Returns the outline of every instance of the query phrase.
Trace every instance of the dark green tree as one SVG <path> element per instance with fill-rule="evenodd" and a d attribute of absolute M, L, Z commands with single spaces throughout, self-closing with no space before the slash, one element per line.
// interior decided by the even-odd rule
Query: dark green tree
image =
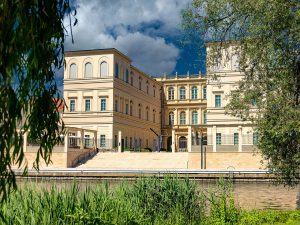
<path fill-rule="evenodd" d="M 72 15 L 68 0 L 1 0 L 0 5 L 0 177 L 0 197 L 3 201 L 12 187 L 16 187 L 15 175 L 12 169 L 13 164 L 20 166 L 24 163 L 23 141 L 22 134 L 28 131 L 28 139 L 39 143 L 40 145 L 34 165 L 38 168 L 40 157 L 48 164 L 53 147 L 60 139 L 60 135 L 63 129 L 63 124 L 57 111 L 58 105 L 56 100 L 59 96 L 55 80 L 55 70 L 61 68 L 64 64 L 63 58 L 65 31 L 63 20 L 67 16 L 71 17 Z"/>
<path fill-rule="evenodd" d="M 267 167 L 279 177 L 286 184 L 291 185 L 299 178 L 300 166 L 300 9 L 300 0 L 193 0 L 191 5 L 183 13 L 183 25 L 185 29 L 197 31 L 204 40 L 218 42 L 214 45 L 213 50 L 208 59 L 208 67 L 220 56 L 222 49 L 226 49 L 233 41 L 239 44 L 235 51 L 240 55 L 240 68 L 245 74 L 245 79 L 240 82 L 238 90 L 231 95 L 231 99 L 226 111 L 233 116 L 238 116 L 246 120 L 252 121 L 258 134 L 258 146 L 267 162 Z M 250 107 L 254 100 L 257 108 Z"/>

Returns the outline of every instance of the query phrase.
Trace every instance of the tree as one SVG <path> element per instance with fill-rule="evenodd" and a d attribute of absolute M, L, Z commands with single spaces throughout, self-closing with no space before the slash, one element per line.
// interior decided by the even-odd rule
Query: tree
<path fill-rule="evenodd" d="M 63 66 L 64 34 L 65 30 L 63 20 L 66 16 L 70 16 L 71 10 L 68 0 L 56 0 L 52 1 L 38 0 L 30 0 L 26 1 L 14 0 L 2 0 L 0 4 L 0 177 L 0 196 L 2 200 L 6 199 L 8 193 L 12 187 L 16 187 L 15 176 L 11 166 L 16 163 L 19 167 L 24 163 L 23 140 L 22 134 L 28 131 L 28 138 L 40 144 L 35 163 L 36 168 L 38 168 L 40 158 L 49 163 L 53 146 L 59 142 L 63 124 L 57 112 L 57 102 L 54 98 L 59 97 L 58 90 L 56 84 L 54 71 Z"/>
<path fill-rule="evenodd" d="M 195 30 L 207 41 L 217 41 L 212 53 L 208 60 L 208 66 L 219 57 L 222 50 L 227 48 L 234 41 L 239 43 L 235 51 L 240 55 L 240 68 L 245 73 L 245 77 L 239 85 L 238 91 L 231 94 L 231 100 L 227 107 L 228 113 L 252 121 L 258 134 L 258 146 L 268 163 L 267 167 L 273 172 L 277 174 L 281 181 L 292 186 L 299 177 L 300 165 L 300 25 L 300 4 L 299 0 L 245 0 L 241 1 L 235 0 L 193 0 L 192 4 L 183 12 L 183 27 L 188 30 Z M 254 100 L 257 106 L 254 114 L 251 104 Z"/>

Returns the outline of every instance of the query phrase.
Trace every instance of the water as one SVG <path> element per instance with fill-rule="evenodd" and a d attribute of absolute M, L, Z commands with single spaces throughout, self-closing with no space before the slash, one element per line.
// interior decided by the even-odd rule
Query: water
<path fill-rule="evenodd" d="M 289 210 L 300 209 L 300 185 L 294 188 L 289 188 L 282 185 L 275 185 L 270 182 L 263 181 L 259 181 L 243 182 L 240 181 L 233 184 L 235 201 L 237 205 L 243 209 L 249 210 L 254 209 L 266 209 L 285 210 Z M 20 188 L 32 185 L 36 186 L 37 185 L 42 188 L 48 188 L 54 186 L 58 189 L 64 188 L 68 188 L 72 186 L 73 182 L 72 180 L 53 179 L 49 180 L 50 179 L 31 179 L 29 180 L 18 180 L 18 184 Z M 117 185 L 122 181 L 118 180 L 101 180 L 85 179 L 83 180 L 77 180 L 76 183 L 81 189 L 83 189 L 88 186 L 94 186 L 103 185 L 108 182 L 109 187 L 113 189 Z M 211 189 L 213 190 L 216 186 L 216 181 L 196 181 L 200 189 L 206 190 Z M 130 179 L 129 182 L 133 182 Z"/>

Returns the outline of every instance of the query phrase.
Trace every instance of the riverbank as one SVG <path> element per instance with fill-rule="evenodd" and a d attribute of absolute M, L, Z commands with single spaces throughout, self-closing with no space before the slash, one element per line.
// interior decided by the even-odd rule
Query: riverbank
<path fill-rule="evenodd" d="M 113 188 L 107 183 L 92 186 L 88 185 L 83 188 L 71 182 L 66 187 L 62 188 L 55 185 L 45 188 L 41 188 L 36 184 L 30 185 L 26 184 L 16 192 L 12 194 L 9 201 L 3 204 L 1 208 L 4 216 L 8 220 L 3 224 L 120 224 L 227 224 L 299 224 L 300 219 L 300 215 L 299 211 L 275 211 L 265 210 L 259 211 L 255 210 L 247 211 L 239 207 L 233 193 L 233 185 L 223 180 L 219 181 L 213 189 L 198 189 L 196 181 L 189 179 L 180 179 L 176 177 L 167 176 L 162 179 L 156 177 L 144 178 L 139 178 L 128 184 L 128 182 L 117 182 Z"/>
<path fill-rule="evenodd" d="M 147 169 L 149 170 L 141 169 L 113 169 L 73 168 L 66 169 L 40 169 L 39 171 L 33 170 L 29 170 L 25 177 L 34 178 L 52 178 L 73 179 L 74 177 L 82 179 L 99 179 L 103 178 L 108 179 L 116 179 L 129 178 L 134 179 L 143 176 L 150 177 L 152 176 L 163 177 L 167 175 L 170 175 L 183 178 L 189 177 L 195 179 L 202 179 L 215 180 L 221 177 L 227 179 L 246 181 L 251 180 L 253 181 L 258 180 L 274 181 L 276 179 L 275 175 L 270 173 L 266 170 L 238 170 L 230 168 L 222 170 L 207 170 L 185 169 L 170 169 L 166 170 L 158 169 Z M 20 178 L 24 176 L 22 170 L 15 170 L 16 176 Z"/>

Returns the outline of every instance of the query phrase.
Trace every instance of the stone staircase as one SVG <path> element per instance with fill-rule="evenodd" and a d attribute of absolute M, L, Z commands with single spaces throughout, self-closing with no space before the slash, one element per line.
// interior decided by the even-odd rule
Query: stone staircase
<path fill-rule="evenodd" d="M 142 152 L 136 153 L 129 152 L 119 153 L 108 152 L 104 153 L 102 152 L 97 154 L 92 158 L 83 164 L 78 166 L 77 168 L 88 168 L 111 169 L 188 169 L 188 153 L 184 152 L 180 153 L 152 152 L 147 153 Z"/>

